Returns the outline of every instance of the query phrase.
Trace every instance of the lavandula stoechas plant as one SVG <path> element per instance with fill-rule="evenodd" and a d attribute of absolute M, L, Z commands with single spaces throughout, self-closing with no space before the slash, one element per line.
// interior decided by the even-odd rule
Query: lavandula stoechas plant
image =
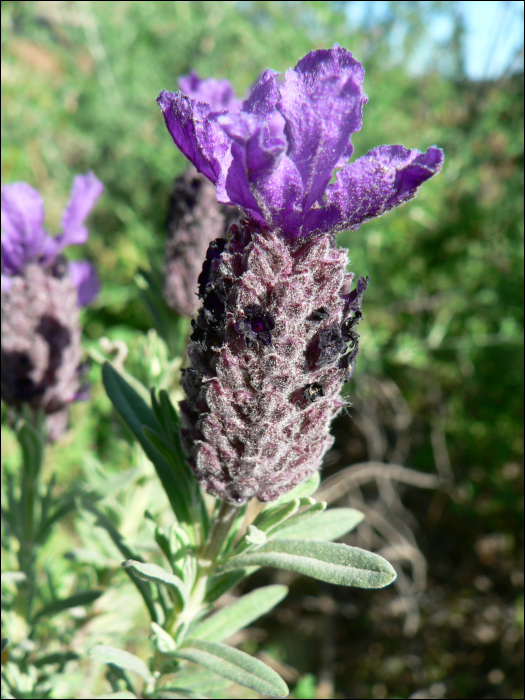
<path fill-rule="evenodd" d="M 277 72 L 265 70 L 239 111 L 222 110 L 182 93 L 161 92 L 158 101 L 171 137 L 185 156 L 215 185 L 219 203 L 241 207 L 247 218 L 231 229 L 228 241 L 216 244 L 199 288 L 203 299 L 189 349 L 191 365 L 182 379 L 187 398 L 181 405 L 184 422 L 183 438 L 193 471 L 204 489 L 222 500 L 239 504 L 254 496 L 263 502 L 276 499 L 315 472 L 334 439 L 329 434 L 330 422 L 343 406 L 339 391 L 352 374 L 357 348 L 356 325 L 361 315 L 361 299 L 368 282 L 361 277 L 352 291 L 353 274 L 346 272 L 347 252 L 336 247 L 335 233 L 353 228 L 413 198 L 421 184 L 441 170 L 443 151 L 433 146 L 424 153 L 399 146 L 379 146 L 350 164 L 352 134 L 360 130 L 363 106 L 367 100 L 362 88 L 364 70 L 346 49 L 337 46 L 309 53 L 279 81 Z"/>
<path fill-rule="evenodd" d="M 74 178 L 69 202 L 62 216 L 62 234 L 51 237 L 43 227 L 44 209 L 40 194 L 26 183 L 20 182 L 2 186 L 1 195 L 2 228 L 1 251 L 1 304 L 2 312 L 1 355 L 2 359 L 1 386 L 2 399 L 19 411 L 25 404 L 46 414 L 47 435 L 52 440 L 57 440 L 67 427 L 69 403 L 86 395 L 82 381 L 82 373 L 79 308 L 91 302 L 98 292 L 98 278 L 92 265 L 86 261 L 67 262 L 62 252 L 66 246 L 85 243 L 89 234 L 84 222 L 104 188 L 92 172 Z"/>
<path fill-rule="evenodd" d="M 166 259 L 164 294 L 167 303 L 178 315 L 191 316 L 197 308 L 199 302 L 197 294 L 198 279 L 209 244 L 214 240 L 225 237 L 230 225 L 239 219 L 238 209 L 219 204 L 215 196 L 215 188 L 211 182 L 191 166 L 184 174 L 176 179 L 170 202 L 167 228 Z M 208 103 L 216 111 L 240 111 L 243 102 L 237 99 L 230 84 L 226 80 L 200 79 L 193 70 L 189 75 L 180 77 L 179 84 L 182 92 L 195 100 Z"/>

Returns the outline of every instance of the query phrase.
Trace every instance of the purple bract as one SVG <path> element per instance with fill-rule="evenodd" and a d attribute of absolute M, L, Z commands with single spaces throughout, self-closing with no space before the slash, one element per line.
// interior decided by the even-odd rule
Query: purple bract
<path fill-rule="evenodd" d="M 191 94 L 162 92 L 157 100 L 169 131 L 176 145 L 198 170 L 216 185 L 218 202 L 241 207 L 252 222 L 262 228 L 278 232 L 291 240 L 324 233 L 358 228 L 360 224 L 414 197 L 420 185 L 441 169 L 443 152 L 433 146 L 424 153 L 399 146 L 380 146 L 352 163 L 346 164 L 352 153 L 351 135 L 361 129 L 363 106 L 367 100 L 362 88 L 364 70 L 348 51 L 336 45 L 332 49 L 314 51 L 299 61 L 296 67 L 286 72 L 284 83 L 279 82 L 277 73 L 267 69 L 255 84 L 240 110 L 229 85 L 224 81 L 200 81 L 195 74 L 183 80 L 181 86 Z M 338 169 L 335 182 L 329 185 L 334 169 Z M 213 95 L 212 85 L 220 85 L 220 91 Z"/>
<path fill-rule="evenodd" d="M 88 231 L 84 224 L 85 220 L 104 189 L 102 184 L 92 172 L 74 178 L 70 199 L 62 216 L 61 226 L 63 233 L 54 237 L 50 236 L 43 227 L 44 217 L 44 206 L 40 194 L 26 183 L 20 182 L 2 186 L 1 195 L 2 237 L 1 242 L 1 279 L 2 291 L 8 290 L 13 282 L 13 277 L 22 274 L 27 265 L 34 263 L 49 269 L 57 265 L 63 266 L 64 262 L 60 252 L 67 246 L 83 244 L 87 241 Z M 67 272 L 71 282 L 78 292 L 78 306 L 84 306 L 90 303 L 98 292 L 99 284 L 95 269 L 88 261 L 75 261 L 67 263 Z"/>

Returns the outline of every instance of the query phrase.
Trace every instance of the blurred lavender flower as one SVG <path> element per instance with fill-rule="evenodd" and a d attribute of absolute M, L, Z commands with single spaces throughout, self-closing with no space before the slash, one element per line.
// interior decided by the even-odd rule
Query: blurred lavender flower
<path fill-rule="evenodd" d="M 171 196 L 167 228 L 168 232 L 168 239 L 166 243 L 164 296 L 168 305 L 179 315 L 192 316 L 198 305 L 198 280 L 208 247 L 213 240 L 225 238 L 230 225 L 239 220 L 239 209 L 219 204 L 216 199 L 214 186 L 194 169 L 190 168 L 185 174 L 176 179 L 174 189 Z"/>
<path fill-rule="evenodd" d="M 239 209 L 218 204 L 215 194 L 215 187 L 192 166 L 185 174 L 175 180 L 175 185 L 171 196 L 167 226 L 168 234 L 165 257 L 166 262 L 165 271 L 164 296 L 169 306 L 180 315 L 192 316 L 198 305 L 198 279 L 209 244 L 216 239 L 225 237 L 230 225 L 239 220 Z M 236 98 L 232 87 L 227 80 L 201 79 L 193 70 L 189 75 L 179 78 L 179 85 L 183 93 L 195 100 L 212 105 L 214 110 L 240 111 L 243 102 Z"/>
<path fill-rule="evenodd" d="M 84 222 L 104 188 L 92 172 L 74 178 L 70 199 L 62 217 L 62 234 L 53 238 L 43 229 L 44 209 L 40 194 L 26 183 L 18 183 L 2 186 L 1 195 L 2 227 L 1 252 L 1 297 L 2 319 L 1 344 L 1 394 L 6 403 L 19 409 L 24 402 L 36 409 L 41 407 L 48 416 L 46 423 L 49 439 L 56 440 L 67 427 L 68 403 L 85 396 L 86 387 L 81 385 L 82 374 L 79 308 L 91 302 L 98 292 L 99 284 L 95 269 L 88 261 L 67 262 L 61 252 L 65 246 L 83 244 L 89 235 Z"/>
<path fill-rule="evenodd" d="M 343 405 L 339 392 L 352 373 L 359 345 L 355 327 L 361 317 L 361 303 L 368 281 L 360 277 L 352 292 L 353 274 L 346 272 L 347 251 L 336 248 L 335 232 L 359 228 L 360 224 L 413 198 L 421 184 L 442 169 L 443 152 L 433 146 L 424 153 L 399 146 L 380 146 L 348 165 L 352 152 L 351 135 L 361 129 L 362 109 L 367 100 L 362 88 L 364 70 L 348 51 L 336 45 L 330 50 L 313 51 L 286 73 L 282 84 L 274 71 L 265 70 L 240 110 L 223 109 L 181 93 L 162 92 L 157 100 L 172 138 L 184 155 L 216 186 L 218 202 L 243 208 L 247 218 L 231 228 L 228 241 L 211 252 L 199 280 L 204 300 L 195 323 L 189 353 L 191 364 L 182 381 L 188 398 L 180 405 L 185 423 L 183 438 L 192 468 L 204 489 L 227 501 L 238 504 L 255 495 L 262 501 L 274 500 L 316 471 L 333 441 L 329 434 L 330 422 Z"/>

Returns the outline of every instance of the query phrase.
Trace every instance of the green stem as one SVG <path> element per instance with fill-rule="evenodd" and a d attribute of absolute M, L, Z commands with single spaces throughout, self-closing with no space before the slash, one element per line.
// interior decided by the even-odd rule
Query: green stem
<path fill-rule="evenodd" d="M 24 422 L 17 431 L 17 437 L 22 451 L 21 490 L 19 513 L 20 531 L 20 546 L 18 554 L 19 568 L 26 576 L 25 582 L 20 589 L 20 605 L 22 613 L 26 620 L 30 621 L 35 588 L 35 575 L 34 566 L 36 555 L 36 538 L 35 527 L 36 513 L 39 497 L 38 483 L 41 469 L 45 442 L 44 421 L 43 416 L 37 415 L 30 415 L 27 410 L 24 415 Z"/>
<path fill-rule="evenodd" d="M 206 544 L 201 555 L 203 560 L 213 563 L 220 551 L 229 533 L 234 520 L 238 513 L 238 508 L 226 502 L 223 502 L 213 525 Z"/>
<path fill-rule="evenodd" d="M 173 632 L 180 644 L 190 624 L 201 611 L 204 605 L 208 578 L 213 574 L 213 566 L 229 534 L 233 522 L 238 513 L 238 508 L 227 503 L 223 502 L 213 524 L 208 538 L 200 553 L 198 571 L 189 600 L 183 611 L 176 618 Z"/>

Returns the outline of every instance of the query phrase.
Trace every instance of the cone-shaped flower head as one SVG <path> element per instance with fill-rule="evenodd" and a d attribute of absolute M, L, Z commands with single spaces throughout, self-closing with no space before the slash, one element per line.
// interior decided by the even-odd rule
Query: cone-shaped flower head
<path fill-rule="evenodd" d="M 241 207 L 247 218 L 231 230 L 228 242 L 211 245 L 200 280 L 204 301 L 196 321 L 189 351 L 191 363 L 182 380 L 188 398 L 181 405 L 185 423 L 183 437 L 192 467 L 204 488 L 223 500 L 240 503 L 254 495 L 263 501 L 274 500 L 316 471 L 333 440 L 329 435 L 330 422 L 344 404 L 338 394 L 354 369 L 358 338 L 355 328 L 361 316 L 361 301 L 368 282 L 361 277 L 352 292 L 353 275 L 346 271 L 347 252 L 336 248 L 334 232 L 358 228 L 360 224 L 413 198 L 421 184 L 441 169 L 443 152 L 434 146 L 424 153 L 399 146 L 383 146 L 348 164 L 352 152 L 351 135 L 361 128 L 362 109 L 367 99 L 362 89 L 364 70 L 348 51 L 336 45 L 330 50 L 318 50 L 307 55 L 279 81 L 277 72 L 265 70 L 240 110 L 225 109 L 185 94 L 162 92 L 158 101 L 173 141 L 202 174 L 215 184 L 218 202 Z"/>
<path fill-rule="evenodd" d="M 85 386 L 81 385 L 82 376 L 79 307 L 88 304 L 98 292 L 98 280 L 93 266 L 87 261 L 66 262 L 61 252 L 66 246 L 84 243 L 89 235 L 84 221 L 104 188 L 92 172 L 74 179 L 70 200 L 62 217 L 62 235 L 51 237 L 43 227 L 44 213 L 43 202 L 38 192 L 25 183 L 15 183 L 1 187 L 2 219 L 1 260 L 2 284 L 1 302 L 2 316 L 1 352 L 2 358 L 1 387 L 2 400 L 19 409 L 23 402 L 48 413 L 47 428 L 50 439 L 57 439 L 67 426 L 67 406 L 71 401 L 85 397 Z"/>

